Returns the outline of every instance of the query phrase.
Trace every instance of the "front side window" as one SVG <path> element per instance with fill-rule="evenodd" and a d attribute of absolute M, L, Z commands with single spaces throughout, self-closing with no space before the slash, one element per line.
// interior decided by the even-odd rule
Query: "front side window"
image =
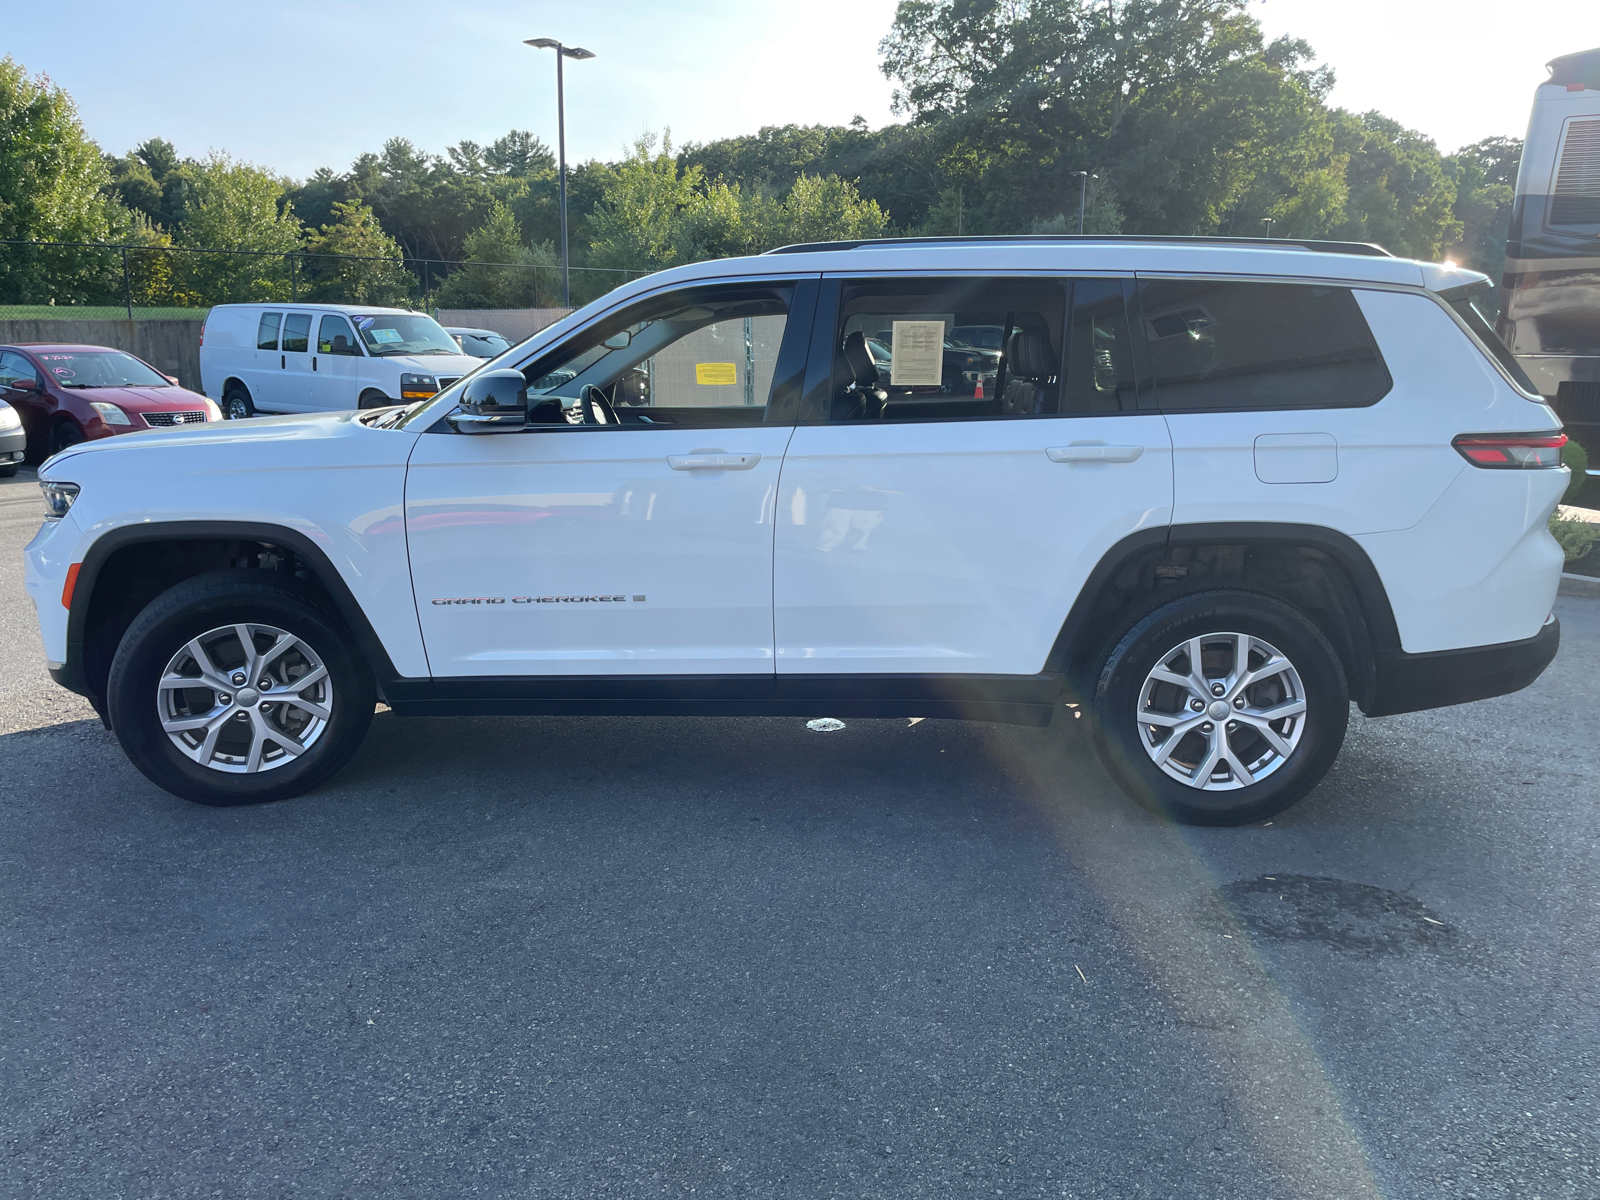
<path fill-rule="evenodd" d="M 536 425 L 583 424 L 583 402 L 598 397 L 613 409 L 621 426 L 720 426 L 754 424 L 765 421 L 785 334 L 793 288 L 783 283 L 700 288 L 646 301 L 591 327 L 523 367 L 529 382 L 529 423 Z"/>
<path fill-rule="evenodd" d="M 38 376 L 32 365 L 22 355 L 12 352 L 2 352 L 0 356 L 0 387 L 27 388 L 37 384 Z"/>
<path fill-rule="evenodd" d="M 286 352 L 301 353 L 308 353 L 312 318 L 311 314 L 291 313 L 284 319 L 281 350 Z"/>
<path fill-rule="evenodd" d="M 330 314 L 322 317 L 319 324 L 318 337 L 318 353 L 325 355 L 350 355 L 359 356 L 361 352 L 357 345 L 349 323 L 344 317 Z"/>
<path fill-rule="evenodd" d="M 279 328 L 282 317 L 282 313 L 270 312 L 261 314 L 258 326 L 257 348 L 261 350 L 274 350 L 278 349 Z"/>
<path fill-rule="evenodd" d="M 1389 391 L 1391 380 L 1358 304 L 1349 288 L 1314 284 L 1176 279 L 1144 281 L 1140 288 L 1142 319 L 1158 403 L 1163 410 L 1176 411 L 1352 407 L 1373 404 Z"/>
<path fill-rule="evenodd" d="M 842 286 L 829 411 L 807 416 L 834 421 L 917 419 L 980 419 L 1056 414 L 1059 410 L 1066 286 L 1061 280 L 1011 279 L 899 279 L 847 281 Z"/>

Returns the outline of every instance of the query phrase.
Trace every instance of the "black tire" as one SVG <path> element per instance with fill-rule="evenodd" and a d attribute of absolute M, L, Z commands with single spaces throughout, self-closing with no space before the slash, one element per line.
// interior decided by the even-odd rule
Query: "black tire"
<path fill-rule="evenodd" d="M 363 410 L 391 406 L 398 402 L 391 399 L 381 392 L 374 390 L 369 390 L 362 393 L 358 400 L 358 408 Z"/>
<path fill-rule="evenodd" d="M 0 478 L 10 478 L 15 476 L 19 469 L 19 464 L 14 463 L 6 466 L 0 466 Z"/>
<path fill-rule="evenodd" d="M 1342 745 L 1348 721 L 1349 691 L 1344 669 L 1330 643 L 1302 612 L 1269 596 L 1241 591 L 1203 591 L 1179 597 L 1147 613 L 1116 639 L 1102 659 L 1090 707 L 1092 739 L 1100 759 L 1123 790 L 1146 807 L 1179 823 L 1198 825 L 1237 825 L 1266 819 L 1299 801 L 1326 775 Z M 1195 637 L 1210 639 L 1224 633 L 1249 635 L 1275 649 L 1292 664 L 1293 672 L 1267 677 L 1246 690 L 1244 711 L 1228 717 L 1266 711 L 1284 702 L 1273 698 L 1273 688 L 1302 692 L 1304 710 L 1295 723 L 1280 720 L 1271 726 L 1291 752 L 1282 756 L 1246 721 L 1222 720 L 1190 730 L 1171 752 L 1175 770 L 1182 771 L 1186 759 L 1195 778 L 1206 764 L 1208 749 L 1224 738 L 1245 772 L 1259 771 L 1259 781 L 1234 787 L 1239 774 L 1222 760 L 1205 777 L 1223 790 L 1183 782 L 1154 761 L 1151 746 L 1159 751 L 1174 734 L 1138 720 L 1140 712 L 1168 712 L 1156 699 L 1166 695 L 1173 714 L 1195 712 L 1192 720 L 1210 720 L 1208 709 L 1193 710 L 1194 691 L 1155 682 L 1147 707 L 1144 686 L 1159 662 L 1188 664 L 1188 655 L 1169 657 Z M 1216 700 L 1215 688 L 1238 656 L 1231 642 L 1219 638 L 1201 644 L 1209 703 Z M 1251 662 L 1263 662 L 1263 652 L 1251 642 Z"/>
<path fill-rule="evenodd" d="M 150 603 L 126 630 L 114 658 L 107 688 L 108 711 L 114 731 L 129 758 L 148 779 L 175 795 L 200 804 L 221 806 L 266 802 L 299 795 L 322 784 L 343 766 L 361 744 L 374 712 L 375 688 L 369 667 L 352 648 L 354 640 L 337 616 L 306 591 L 260 570 L 213 572 L 173 586 Z M 160 679 L 172 660 L 193 639 L 237 622 L 266 625 L 285 631 L 306 644 L 327 670 L 333 697 L 324 726 L 298 757 L 289 757 L 280 743 L 266 742 L 280 762 L 253 773 L 234 773 L 201 764 L 179 750 L 162 726 Z M 215 692 L 199 687 L 181 694 L 202 694 L 201 708 L 217 702 Z M 289 711 L 280 703 L 275 712 Z"/>
<path fill-rule="evenodd" d="M 256 410 L 248 390 L 241 385 L 236 385 L 227 390 L 224 394 L 221 406 L 225 419 L 232 420 L 248 419 L 256 415 Z"/>
<path fill-rule="evenodd" d="M 52 427 L 49 437 L 48 448 L 48 455 L 53 455 L 87 440 L 85 434 L 75 421 L 68 418 L 60 421 Z"/>

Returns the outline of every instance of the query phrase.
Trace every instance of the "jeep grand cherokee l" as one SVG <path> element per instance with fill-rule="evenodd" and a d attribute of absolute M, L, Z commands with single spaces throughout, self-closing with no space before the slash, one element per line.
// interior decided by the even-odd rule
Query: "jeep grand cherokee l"
<path fill-rule="evenodd" d="M 1339 752 L 1352 699 L 1371 717 L 1467 701 L 1526 687 L 1554 656 L 1561 552 L 1544 526 L 1566 483 L 1560 424 L 1497 344 L 1458 311 L 1484 277 L 1348 244 L 1167 239 L 1038 237 L 829 243 L 677 268 L 629 283 L 503 354 L 470 378 L 412 406 L 215 425 L 71 448 L 41 470 L 50 516 L 27 550 L 27 574 L 54 677 L 90 698 L 143 773 L 175 794 L 213 805 L 286 798 L 326 781 L 356 750 L 380 697 L 398 714 L 757 714 L 945 717 L 1047 725 L 1071 702 L 1085 705 L 1102 762 L 1132 797 L 1181 821 L 1234 824 L 1274 814 L 1313 788 Z M 1002 329 L 997 379 L 981 398 L 942 388 L 943 344 L 953 327 Z M 884 380 L 865 340 L 887 329 L 898 347 Z M 649 385 L 623 405 L 618 388 L 643 378 Z"/>

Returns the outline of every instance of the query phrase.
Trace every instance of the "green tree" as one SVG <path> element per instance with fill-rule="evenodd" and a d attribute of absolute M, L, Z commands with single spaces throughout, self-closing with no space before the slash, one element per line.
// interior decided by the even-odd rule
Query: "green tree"
<path fill-rule="evenodd" d="M 371 208 L 355 202 L 335 202 L 333 208 L 334 222 L 324 225 L 305 245 L 300 267 L 309 286 L 302 292 L 311 298 L 340 302 L 395 306 L 405 305 L 416 285 L 416 279 L 403 265 L 400 246 L 383 232 Z"/>
<path fill-rule="evenodd" d="M 547 243 L 529 247 L 523 244 L 522 233 L 509 207 L 497 201 L 492 204 L 486 222 L 465 238 L 468 264 L 452 273 L 436 293 L 436 305 L 443 309 L 547 307 L 559 302 L 559 272 L 556 251 Z"/>
<path fill-rule="evenodd" d="M 1454 215 L 1462 227 L 1456 244 L 1447 248 L 1459 263 L 1488 274 L 1498 286 L 1503 270 L 1515 182 L 1523 145 L 1521 138 L 1494 137 L 1466 146 L 1444 160 L 1444 165 L 1456 188 Z"/>
<path fill-rule="evenodd" d="M 103 192 L 110 178 L 99 150 L 85 134 L 70 96 L 45 76 L 29 77 L 22 65 L 8 56 L 0 59 L 0 238 L 69 242 L 104 241 L 129 226 L 130 219 L 121 206 Z M 120 289 L 120 260 L 105 251 L 91 248 L 0 245 L 0 302 L 74 304 L 107 299 Z"/>
<path fill-rule="evenodd" d="M 194 196 L 173 239 L 179 246 L 236 253 L 184 254 L 188 288 L 208 303 L 289 298 L 291 284 L 285 256 L 301 247 L 304 230 L 285 199 L 286 182 L 253 165 L 240 163 L 218 152 L 195 164 Z"/>

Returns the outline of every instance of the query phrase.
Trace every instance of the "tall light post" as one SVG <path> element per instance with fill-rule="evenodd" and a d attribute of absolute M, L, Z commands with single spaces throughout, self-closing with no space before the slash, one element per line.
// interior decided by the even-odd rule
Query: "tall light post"
<path fill-rule="evenodd" d="M 1275 218 L 1269 217 L 1263 217 L 1261 221 L 1264 231 L 1263 237 L 1271 238 L 1272 234 L 1272 228 L 1275 223 Z"/>
<path fill-rule="evenodd" d="M 1097 179 L 1099 175 L 1080 170 L 1070 173 L 1081 178 L 1080 197 L 1079 226 L 1078 232 L 1080 236 L 1084 234 L 1087 183 L 1090 178 Z"/>
<path fill-rule="evenodd" d="M 555 49 L 557 58 L 558 113 L 559 193 L 562 282 L 562 301 L 564 307 L 571 307 L 565 157 L 564 118 L 564 84 L 563 61 L 566 57 L 581 60 L 594 58 L 595 54 L 585 48 L 564 46 L 559 40 L 548 38 L 526 39 L 524 43 L 532 47 Z"/>

